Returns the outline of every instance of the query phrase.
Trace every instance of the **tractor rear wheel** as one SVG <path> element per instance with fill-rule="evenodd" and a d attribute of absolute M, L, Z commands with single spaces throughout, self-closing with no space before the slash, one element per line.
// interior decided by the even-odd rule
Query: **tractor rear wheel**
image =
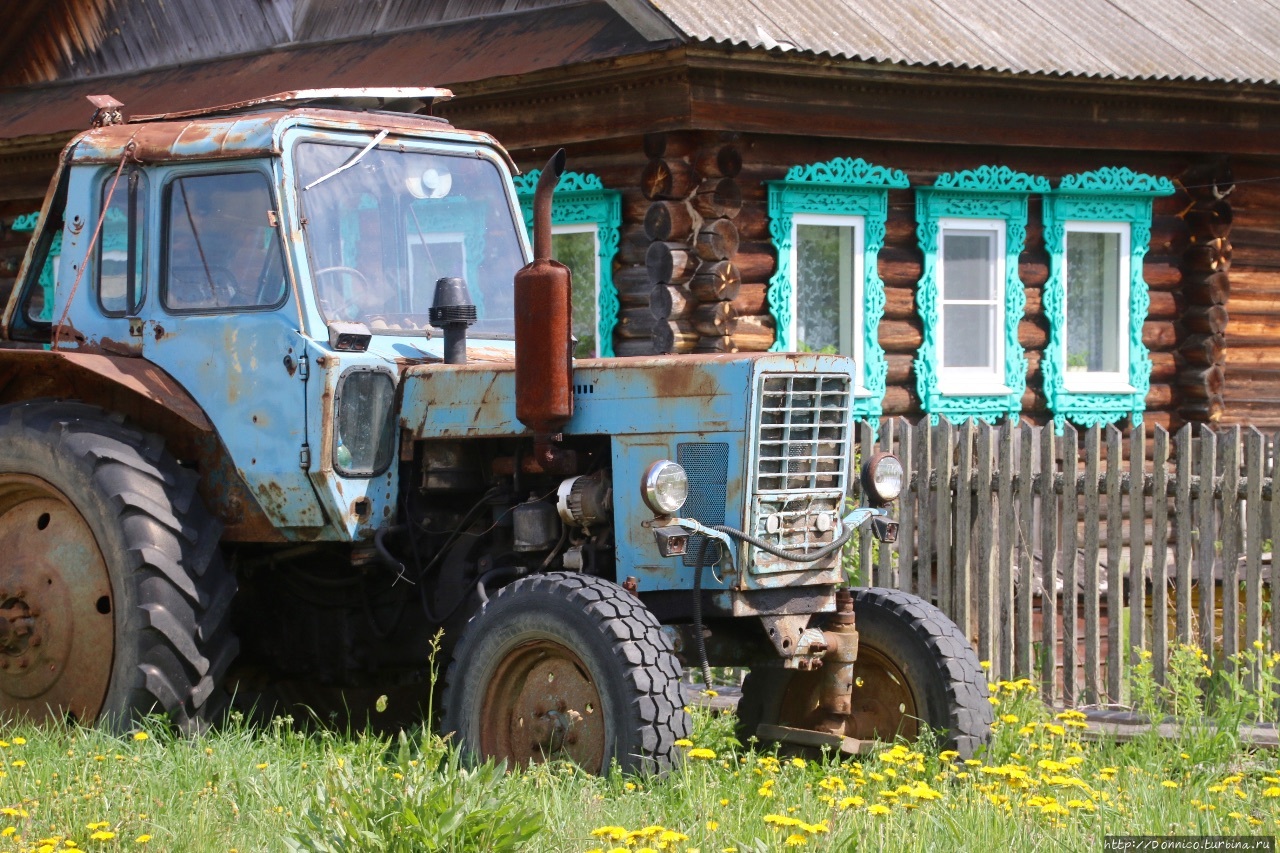
<path fill-rule="evenodd" d="M 852 711 L 842 735 L 864 741 L 919 738 L 922 724 L 938 732 L 944 749 L 955 749 L 968 759 L 989 737 L 993 716 L 985 675 L 969 642 L 954 623 L 937 608 L 915 596 L 895 589 L 865 588 L 854 591 L 855 624 L 858 632 L 858 656 L 854 668 Z M 738 714 L 740 740 L 752 736 L 761 723 L 796 728 L 813 728 L 826 716 L 819 706 L 822 670 L 804 672 L 771 667 L 753 669 L 744 681 Z"/>
<path fill-rule="evenodd" d="M 669 768 L 678 750 L 674 742 L 689 735 L 690 721 L 680 693 L 681 668 L 656 618 L 635 596 L 615 584 L 593 576 L 560 572 L 524 577 L 498 591 L 468 622 L 447 672 L 443 698 L 443 732 L 456 732 L 465 750 L 473 756 L 525 765 L 551 760 L 569 760 L 594 773 L 605 774 L 615 761 L 624 772 L 655 772 Z"/>
<path fill-rule="evenodd" d="M 219 523 L 204 510 L 195 491 L 197 477 L 168 456 L 159 437 L 137 431 L 103 410 L 77 403 L 38 401 L 0 407 L 0 609 L 0 715 L 38 720 L 95 722 L 123 731 L 144 715 L 161 711 L 183 730 L 198 728 L 226 706 L 219 681 L 239 648 L 226 618 L 237 586 L 218 553 Z"/>

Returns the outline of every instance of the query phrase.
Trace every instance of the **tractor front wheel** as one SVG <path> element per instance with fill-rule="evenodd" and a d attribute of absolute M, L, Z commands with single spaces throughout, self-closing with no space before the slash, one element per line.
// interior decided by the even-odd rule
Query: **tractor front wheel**
<path fill-rule="evenodd" d="M 956 750 L 967 759 L 989 738 L 993 716 L 985 675 L 969 642 L 954 623 L 936 607 L 915 596 L 893 589 L 865 588 L 854 591 L 854 614 L 859 643 L 851 699 L 852 710 L 842 735 L 863 741 L 919 738 L 922 725 L 939 732 L 942 747 Z M 819 706 L 822 670 L 804 672 L 768 667 L 755 669 L 745 678 L 739 710 L 739 738 L 751 737 L 761 723 L 796 728 L 815 728 L 827 716 Z"/>
<path fill-rule="evenodd" d="M 468 622 L 447 672 L 443 698 L 443 731 L 456 733 L 466 751 L 477 758 L 504 760 L 521 766 L 551 760 L 570 760 L 592 773 L 604 774 L 615 761 L 624 772 L 652 772 L 667 769 L 678 751 L 674 741 L 689 735 L 690 721 L 680 694 L 681 668 L 656 618 L 635 596 L 613 583 L 592 576 L 563 572 L 529 576 L 500 589 Z"/>

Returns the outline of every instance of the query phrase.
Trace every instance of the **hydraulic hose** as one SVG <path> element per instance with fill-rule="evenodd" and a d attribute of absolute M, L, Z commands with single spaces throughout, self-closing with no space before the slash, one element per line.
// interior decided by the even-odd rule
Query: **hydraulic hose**
<path fill-rule="evenodd" d="M 704 536 L 698 550 L 693 589 L 693 614 L 695 638 L 695 644 L 704 683 L 709 690 L 712 686 L 712 678 L 706 651 L 702 615 L 701 598 L 702 578 L 711 537 Z"/>

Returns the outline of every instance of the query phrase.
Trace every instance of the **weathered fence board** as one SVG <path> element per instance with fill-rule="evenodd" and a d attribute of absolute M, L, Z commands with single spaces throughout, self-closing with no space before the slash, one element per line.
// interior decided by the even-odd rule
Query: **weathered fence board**
<path fill-rule="evenodd" d="M 958 424 L 885 420 L 877 431 L 861 428 L 857 437 L 861 455 L 889 449 L 901 458 L 907 483 L 899 503 L 900 536 L 896 545 L 875 547 L 866 535 L 856 545 L 864 583 L 902 588 L 934 602 L 959 625 L 998 678 L 1037 677 L 1045 698 L 1072 706 L 1127 701 L 1127 670 L 1150 651 L 1155 679 L 1164 681 L 1168 657 L 1177 643 L 1196 643 L 1211 654 L 1215 665 L 1280 635 L 1280 608 L 1266 607 L 1274 580 L 1270 541 L 1280 529 L 1280 493 L 1272 485 L 1280 470 L 1280 434 L 1265 436 L 1253 428 L 1182 427 L 1175 435 L 1158 426 L 1149 431 L 1092 426 L 1082 430 L 1008 422 L 994 426 L 971 421 Z"/>

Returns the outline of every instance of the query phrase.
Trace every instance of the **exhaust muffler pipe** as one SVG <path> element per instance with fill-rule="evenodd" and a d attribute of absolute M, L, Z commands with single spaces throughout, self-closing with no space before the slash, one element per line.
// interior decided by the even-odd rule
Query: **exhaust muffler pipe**
<path fill-rule="evenodd" d="M 553 193 L 565 166 L 565 152 L 561 148 L 547 161 L 535 188 L 533 236 L 534 260 L 516 273 L 514 283 L 516 358 L 516 413 L 519 420 L 534 433 L 535 443 L 533 465 L 550 473 L 573 473 L 576 466 L 575 454 L 553 444 L 573 415 L 571 274 L 568 267 L 552 259 L 551 209 Z"/>

